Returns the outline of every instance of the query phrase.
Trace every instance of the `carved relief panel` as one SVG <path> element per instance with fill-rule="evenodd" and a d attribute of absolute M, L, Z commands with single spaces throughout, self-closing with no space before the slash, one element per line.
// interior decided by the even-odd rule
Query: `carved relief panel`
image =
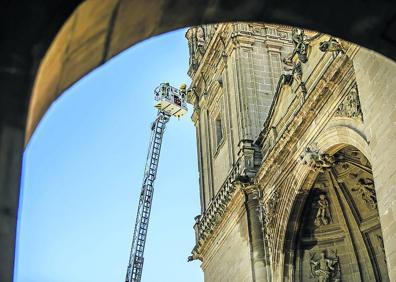
<path fill-rule="evenodd" d="M 354 147 L 348 146 L 332 156 L 333 164 L 325 170 L 317 170 L 318 174 L 305 202 L 300 221 L 300 226 L 295 243 L 295 275 L 296 281 L 389 281 L 383 248 L 382 235 L 378 214 L 375 187 L 370 164 L 366 157 Z"/>

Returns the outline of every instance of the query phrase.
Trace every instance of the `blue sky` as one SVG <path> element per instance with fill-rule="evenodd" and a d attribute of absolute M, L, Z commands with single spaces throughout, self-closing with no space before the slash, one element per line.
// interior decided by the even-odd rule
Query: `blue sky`
<path fill-rule="evenodd" d="M 22 282 L 102 282 L 124 281 L 129 256 L 136 211 L 150 133 L 149 127 L 156 115 L 153 97 L 153 89 L 162 82 L 167 81 L 176 86 L 190 81 L 186 74 L 188 66 L 188 48 L 184 36 L 185 30 L 180 30 L 147 40 L 127 50 L 71 87 L 52 106 L 43 119 L 26 149 L 24 156 L 22 183 L 19 214 L 15 282 Z M 155 186 L 154 201 L 145 255 L 145 262 L 142 282 L 168 281 L 177 282 L 204 281 L 199 262 L 187 262 L 187 258 L 194 245 L 193 218 L 200 213 L 195 131 L 191 118 L 191 107 L 190 112 L 180 120 L 173 118 L 168 124 L 163 143 L 158 175 Z"/>

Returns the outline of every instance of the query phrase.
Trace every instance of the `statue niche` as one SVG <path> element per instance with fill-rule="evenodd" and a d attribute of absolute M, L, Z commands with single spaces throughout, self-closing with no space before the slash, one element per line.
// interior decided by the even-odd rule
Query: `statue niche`
<path fill-rule="evenodd" d="M 381 227 L 378 214 L 375 186 L 370 163 L 360 151 L 351 146 L 346 146 L 334 154 L 330 155 L 308 147 L 301 159 L 302 164 L 309 167 L 312 171 L 301 191 L 307 191 L 305 200 L 302 205 L 296 204 L 291 214 L 301 214 L 291 219 L 288 224 L 285 242 L 292 242 L 285 245 L 285 280 L 310 282 L 309 281 L 327 282 L 336 281 L 389 281 L 383 244 Z"/>
<path fill-rule="evenodd" d="M 330 223 L 331 219 L 331 215 L 330 211 L 329 202 L 326 196 L 327 195 L 323 193 L 319 195 L 319 199 L 317 201 L 317 207 L 318 205 L 315 221 L 315 225 L 319 227 L 323 225 L 327 225 Z"/>

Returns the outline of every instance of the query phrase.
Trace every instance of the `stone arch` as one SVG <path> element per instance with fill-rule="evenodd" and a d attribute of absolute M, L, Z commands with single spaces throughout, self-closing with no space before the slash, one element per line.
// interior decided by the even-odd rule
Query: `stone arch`
<path fill-rule="evenodd" d="M 343 147 L 347 145 L 353 146 L 359 150 L 371 161 L 371 151 L 369 148 L 369 143 L 365 134 L 361 132 L 355 127 L 351 127 L 343 125 L 337 125 L 327 129 L 323 132 L 316 138 L 315 142 L 319 150 L 326 153 L 333 154 Z"/>
<path fill-rule="evenodd" d="M 394 59 L 396 58 L 396 46 L 392 28 L 394 21 L 394 15 L 388 12 L 396 9 L 395 5 L 384 0 L 375 2 L 375 9 L 368 9 L 362 6 L 363 13 L 359 13 L 357 7 L 345 5 L 341 0 L 332 1 L 332 6 L 342 7 L 343 13 L 337 13 L 337 21 L 334 20 L 334 15 L 322 7 L 323 3 L 287 2 L 281 4 L 275 3 L 265 3 L 255 0 L 241 1 L 212 1 L 192 3 L 161 1 L 130 1 L 111 0 L 107 1 L 81 1 L 79 6 L 70 15 L 57 34 L 51 34 L 51 44 L 42 59 L 41 64 L 37 72 L 29 107 L 26 134 L 26 143 L 31 136 L 39 121 L 53 101 L 69 87 L 87 73 L 104 63 L 127 48 L 149 37 L 186 26 L 218 22 L 235 21 L 256 21 L 292 25 L 320 31 L 340 37 L 375 50 Z M 366 27 L 362 27 L 362 22 L 370 22 L 370 32 Z M 80 1 L 74 1 L 72 8 Z M 352 28 L 345 29 L 346 24 Z"/>
<path fill-rule="evenodd" d="M 333 146 L 319 138 L 317 143 L 326 148 L 325 144 L 328 144 L 326 153 L 334 154 L 335 162 L 332 167 L 322 171 L 315 171 L 308 173 L 296 193 L 288 220 L 283 244 L 284 261 L 280 263 L 278 267 L 282 281 L 342 281 L 376 281 L 389 281 L 382 231 L 377 205 L 372 170 L 370 162 L 360 149 L 345 142 L 346 136 L 339 135 L 339 141 L 343 140 L 343 143 L 335 143 L 333 138 Z M 344 132 L 339 128 L 333 128 L 321 137 L 324 137 Z M 359 143 L 357 138 L 348 142 L 357 144 L 364 150 L 364 143 Z M 324 264 L 323 268 L 327 268 L 327 275 L 322 271 L 320 263 Z"/>
<path fill-rule="evenodd" d="M 7 249 L 1 257 L 4 262 L 0 268 L 0 276 L 4 281 L 8 281 L 12 271 L 13 252 L 18 193 L 19 189 L 20 166 L 12 165 L 12 173 L 8 174 L 10 164 L 21 162 L 24 135 L 27 143 L 36 126 L 52 102 L 68 87 L 84 75 L 126 48 L 148 37 L 185 26 L 231 20 L 260 21 L 288 24 L 318 30 L 341 37 L 382 53 L 392 59 L 396 59 L 396 42 L 394 34 L 395 19 L 394 14 L 396 3 L 382 0 L 357 5 L 340 0 L 331 2 L 332 7 L 338 8 L 336 21 L 333 9 L 322 9 L 323 2 L 286 1 L 281 3 L 277 1 L 267 2 L 253 0 L 243 1 L 198 1 L 193 3 L 181 1 L 122 1 L 116 0 L 102 1 L 64 0 L 50 1 L 40 6 L 32 2 L 23 3 L 17 2 L 8 3 L 3 11 L 7 16 L 3 24 L 4 34 L 4 43 L 0 47 L 5 58 L 1 70 L 4 103 L 1 109 L 1 127 L 7 143 L 3 148 L 11 148 L 13 153 L 4 161 L 6 169 L 1 169 L 5 176 L 4 186 L 11 192 L 1 192 L 1 217 L 5 218 L 7 229 L 11 230 L 5 237 L 1 237 L 2 249 Z M 66 42 L 72 37 L 77 38 L 75 47 Z M 32 99 L 30 101 L 31 83 L 36 78 Z M 29 117 L 26 124 L 26 114 L 30 99 Z M 392 62 L 382 59 L 391 70 Z M 77 13 L 80 19 L 86 19 L 79 23 L 75 22 Z M 42 65 L 37 72 L 38 63 Z"/>

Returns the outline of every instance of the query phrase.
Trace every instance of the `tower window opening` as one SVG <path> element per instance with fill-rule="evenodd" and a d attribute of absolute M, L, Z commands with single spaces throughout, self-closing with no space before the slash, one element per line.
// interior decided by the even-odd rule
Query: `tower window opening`
<path fill-rule="evenodd" d="M 221 118 L 220 113 L 215 120 L 215 131 L 216 137 L 216 147 L 218 147 L 222 141 L 223 139 L 223 127 Z"/>

